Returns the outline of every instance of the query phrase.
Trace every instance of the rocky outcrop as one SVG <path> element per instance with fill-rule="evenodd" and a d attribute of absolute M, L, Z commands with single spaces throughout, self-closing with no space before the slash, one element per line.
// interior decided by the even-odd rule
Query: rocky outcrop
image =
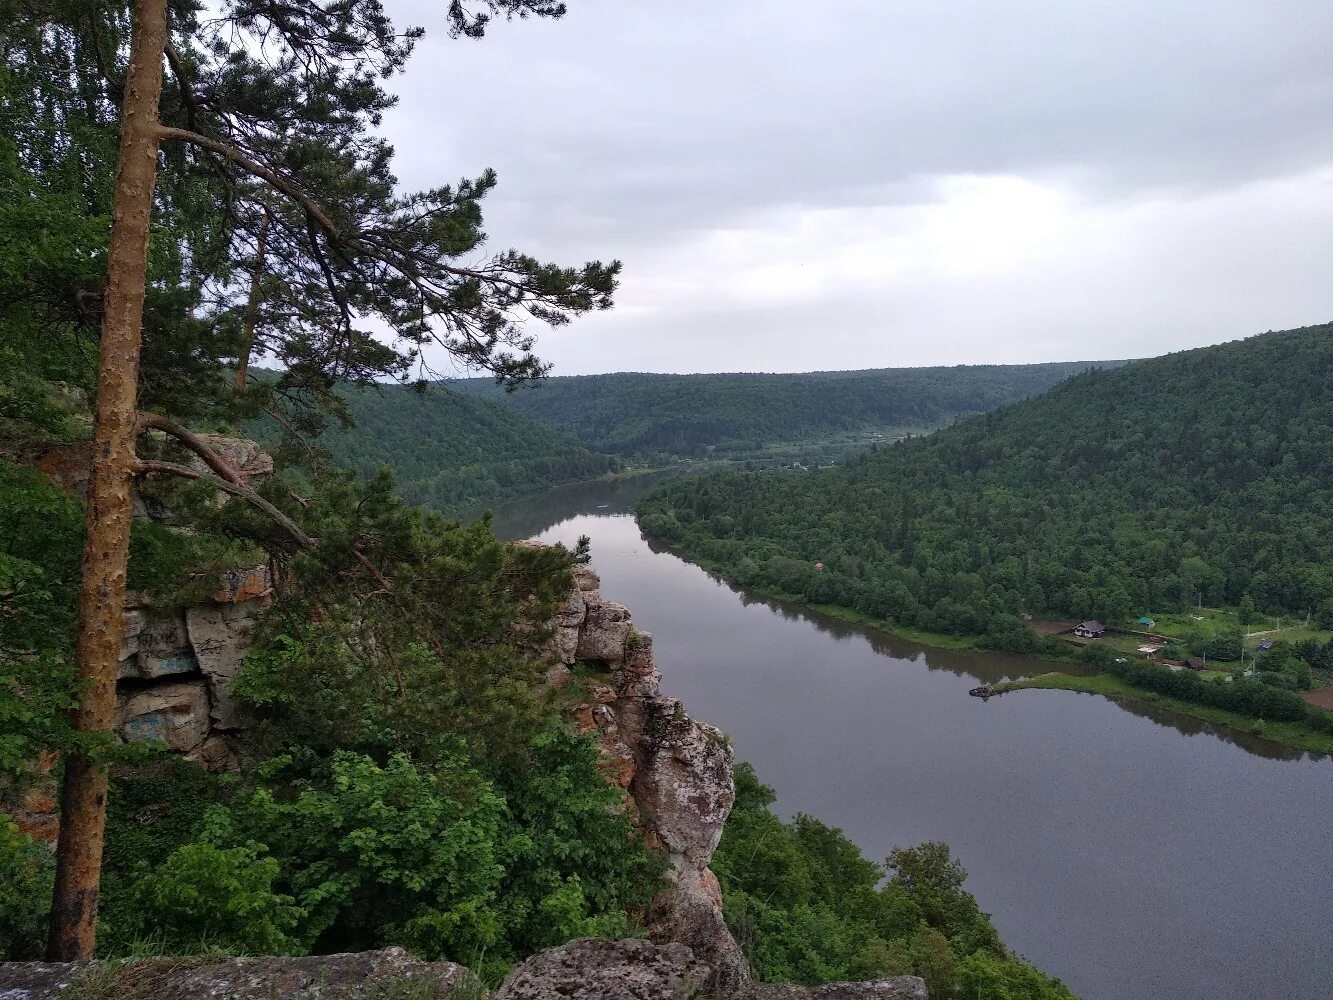
<path fill-rule="evenodd" d="M 610 941 L 595 939 L 576 940 L 533 956 L 509 973 L 493 1000 L 664 1000 L 677 1000 L 698 996 L 709 977 L 710 969 L 695 958 L 688 948 L 678 944 L 659 945 L 643 940 Z"/>
<path fill-rule="evenodd" d="M 875 981 L 832 983 L 814 987 L 808 987 L 785 983 L 753 984 L 733 995 L 732 1000 L 929 1000 L 924 980 L 915 976 L 899 976 Z"/>
<path fill-rule="evenodd" d="M 648 843 L 663 848 L 671 864 L 672 887 L 657 897 L 649 913 L 649 932 L 655 941 L 685 944 L 709 969 L 707 986 L 713 990 L 731 990 L 749 981 L 745 962 L 723 919 L 719 886 L 708 866 L 734 800 L 733 752 L 723 733 L 689 717 L 680 701 L 660 694 L 661 675 L 654 661 L 652 635 L 635 630 L 628 607 L 601 599 L 600 579 L 589 567 L 575 568 L 571 595 L 559 612 L 554 648 L 567 667 L 550 675 L 555 684 L 568 684 L 574 679 L 567 665 L 580 664 L 579 690 L 585 695 L 574 702 L 570 711 L 582 731 L 595 732 L 610 780 L 626 789 Z"/>
<path fill-rule="evenodd" d="M 475 979 L 466 968 L 449 962 L 423 962 L 398 947 L 380 951 L 322 956 L 242 958 L 216 962 L 174 959 L 148 960 L 123 964 L 27 963 L 0 964 L 0 1000 L 50 1000 L 78 994 L 133 1000 L 347 1000 L 363 998 L 401 996 L 445 998 L 458 991 L 466 995 L 476 995 Z"/>
<path fill-rule="evenodd" d="M 374 952 L 293 958 L 271 957 L 219 961 L 152 959 L 128 963 L 0 963 L 0 1000 L 49 1000 L 78 995 L 137 1000 L 381 1000 L 392 997 L 477 999 L 486 995 L 467 968 L 448 962 L 423 962 L 397 947 Z M 490 1000 L 704 1000 L 722 995 L 707 987 L 712 971 L 684 946 L 639 940 L 613 941 L 584 938 L 535 955 L 512 970 Z M 783 984 L 752 984 L 731 995 L 736 1000 L 928 1000 L 924 985 L 918 977 L 903 976 L 879 981 L 806 987 Z"/>
<path fill-rule="evenodd" d="M 271 604 L 272 586 L 267 566 L 260 565 L 224 574 L 210 598 L 183 609 L 157 609 L 137 595 L 130 596 L 125 614 L 127 630 L 119 673 L 117 732 L 124 740 L 161 739 L 180 753 L 191 754 L 210 741 L 216 747 L 248 725 L 247 714 L 230 692 L 230 685 L 240 672 L 258 617 Z M 197 758 L 211 769 L 228 764 L 232 757 L 213 751 Z"/>
<path fill-rule="evenodd" d="M 144 594 L 127 593 L 124 607 L 124 631 L 117 674 L 116 736 L 125 741 L 160 740 L 176 752 L 213 772 L 237 769 L 240 734 L 250 720 L 229 690 L 252 640 L 253 626 L 272 600 L 272 582 L 268 565 L 261 564 L 222 573 L 212 594 L 186 608 L 155 606 Z M 56 758 L 51 754 L 35 762 L 21 792 L 2 804 L 24 832 L 44 842 L 53 842 L 57 833 L 56 792 L 51 775 Z M 48 447 L 33 463 L 67 491 L 78 496 L 86 493 L 90 452 L 87 441 Z M 254 441 L 211 434 L 207 440 L 249 480 L 272 473 L 273 461 Z M 136 515 L 163 514 L 159 504 L 145 505 L 136 490 Z"/>

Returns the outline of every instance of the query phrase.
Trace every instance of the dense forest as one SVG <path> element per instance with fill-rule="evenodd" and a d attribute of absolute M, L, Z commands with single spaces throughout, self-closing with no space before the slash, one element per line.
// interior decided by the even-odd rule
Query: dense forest
<path fill-rule="evenodd" d="M 1022 643 L 1024 614 L 1099 617 L 1107 621 L 1200 604 L 1283 610 L 1333 626 L 1333 397 L 1333 325 L 1281 332 L 1078 375 L 1043 396 L 976 417 L 927 437 L 896 443 L 835 468 L 808 472 L 720 473 L 668 483 L 639 505 L 642 528 L 721 568 L 735 579 L 913 628 L 962 635 L 988 634 L 999 645 Z"/>
<path fill-rule="evenodd" d="M 316 440 L 327 449 L 334 463 L 369 477 L 384 467 L 393 471 L 400 491 L 409 501 L 452 513 L 469 513 L 495 501 L 565 483 L 591 479 L 620 470 L 622 463 L 614 457 L 593 453 L 573 438 L 479 398 L 452 392 L 446 387 L 381 387 L 346 388 L 342 393 L 353 424 L 331 423 Z"/>
<path fill-rule="evenodd" d="M 1031 365 L 965 366 L 787 374 L 718 374 L 684 375 L 626 373 L 603 375 L 551 377 L 507 394 L 490 380 L 474 379 L 452 383 L 451 387 L 493 401 L 540 423 L 573 436 L 594 451 L 657 463 L 683 458 L 771 458 L 773 445 L 841 439 L 841 447 L 821 453 L 833 457 L 882 437 L 941 426 L 1041 392 L 1091 365 L 1087 362 Z M 809 449 L 794 452 L 804 459 Z M 1117 362 L 1096 362 L 1103 368 Z"/>
<path fill-rule="evenodd" d="M 368 476 L 382 468 L 391 469 L 407 499 L 451 514 L 471 514 L 494 501 L 617 472 L 626 464 L 669 465 L 683 460 L 744 459 L 763 465 L 831 462 L 903 434 L 932 428 L 1045 390 L 1062 379 L 1091 367 L 1087 362 L 1038 365 L 975 366 L 783 375 L 664 375 L 630 374 L 543 378 L 510 392 L 486 378 L 443 383 L 341 388 L 350 422 L 329 422 L 316 439 L 337 465 Z M 263 420 L 255 425 L 272 440 L 276 427 Z"/>

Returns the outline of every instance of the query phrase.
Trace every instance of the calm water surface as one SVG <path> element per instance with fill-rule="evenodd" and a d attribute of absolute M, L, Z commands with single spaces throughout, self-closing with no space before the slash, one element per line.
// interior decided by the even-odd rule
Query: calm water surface
<path fill-rule="evenodd" d="M 892 847 L 933 839 L 948 841 L 969 872 L 968 884 L 1009 945 L 1090 1000 L 1262 998 L 1301 1000 L 1333 996 L 1333 764 L 1168 713 L 1128 710 L 1099 697 L 1056 691 L 1025 691 L 984 703 L 965 694 L 973 685 L 1049 668 L 1020 658 L 927 649 L 783 604 L 753 598 L 641 538 L 630 509 L 646 484 L 631 482 L 554 492 L 497 510 L 495 528 L 504 535 L 573 543 L 587 533 L 604 594 L 631 607 L 638 628 L 653 633 L 665 691 L 684 700 L 693 716 L 720 726 L 776 792 L 782 813 L 807 812 L 841 828 L 872 858 L 883 858 Z"/>

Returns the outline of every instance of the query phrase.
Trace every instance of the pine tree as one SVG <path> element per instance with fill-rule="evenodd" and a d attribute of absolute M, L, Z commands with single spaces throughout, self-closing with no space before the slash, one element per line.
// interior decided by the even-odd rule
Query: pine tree
<path fill-rule="evenodd" d="M 112 723 L 134 476 L 168 474 L 202 478 L 191 466 L 138 458 L 135 439 L 146 430 L 162 431 L 205 460 L 215 486 L 238 495 L 283 526 L 296 549 L 316 545 L 290 517 L 259 496 L 173 414 L 288 413 L 313 405 L 336 406 L 335 386 L 421 371 L 428 345 L 509 385 L 545 372 L 524 321 L 535 318 L 555 327 L 588 310 L 609 308 L 620 264 L 551 265 L 510 249 L 471 264 L 483 244 L 481 201 L 497 182 L 493 173 L 418 193 L 400 193 L 392 169 L 392 149 L 374 132 L 394 99 L 383 83 L 402 68 L 421 32 L 396 29 L 376 0 L 231 0 L 207 15 L 194 0 L 138 0 L 122 5 L 74 2 L 5 6 L 8 64 L 30 77 L 35 96 L 19 124 L 36 140 L 17 144 L 22 166 L 33 176 L 54 177 L 74 146 L 80 176 L 60 178 L 113 218 L 102 288 L 50 281 L 40 289 L 57 307 L 55 320 L 85 335 L 99 327 L 93 466 L 89 491 L 76 663 L 84 687 L 75 722 L 86 742 L 67 755 L 49 955 L 60 961 L 92 957 L 107 788 L 106 766 L 96 747 Z M 549 0 L 488 0 L 475 11 L 456 0 L 445 11 L 453 36 L 481 37 L 492 17 L 560 17 L 565 5 Z M 245 372 L 256 356 L 278 363 L 279 377 L 247 380 Z M 108 137 L 121 134 L 115 184 L 105 185 Z M 167 412 L 144 411 L 145 399 Z"/>

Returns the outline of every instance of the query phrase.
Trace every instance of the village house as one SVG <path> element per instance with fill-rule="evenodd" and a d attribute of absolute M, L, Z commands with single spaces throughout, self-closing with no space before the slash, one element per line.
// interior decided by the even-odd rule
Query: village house
<path fill-rule="evenodd" d="M 1095 620 L 1082 621 L 1074 630 L 1075 635 L 1082 638 L 1100 638 L 1106 631 L 1106 626 L 1100 622 Z"/>

